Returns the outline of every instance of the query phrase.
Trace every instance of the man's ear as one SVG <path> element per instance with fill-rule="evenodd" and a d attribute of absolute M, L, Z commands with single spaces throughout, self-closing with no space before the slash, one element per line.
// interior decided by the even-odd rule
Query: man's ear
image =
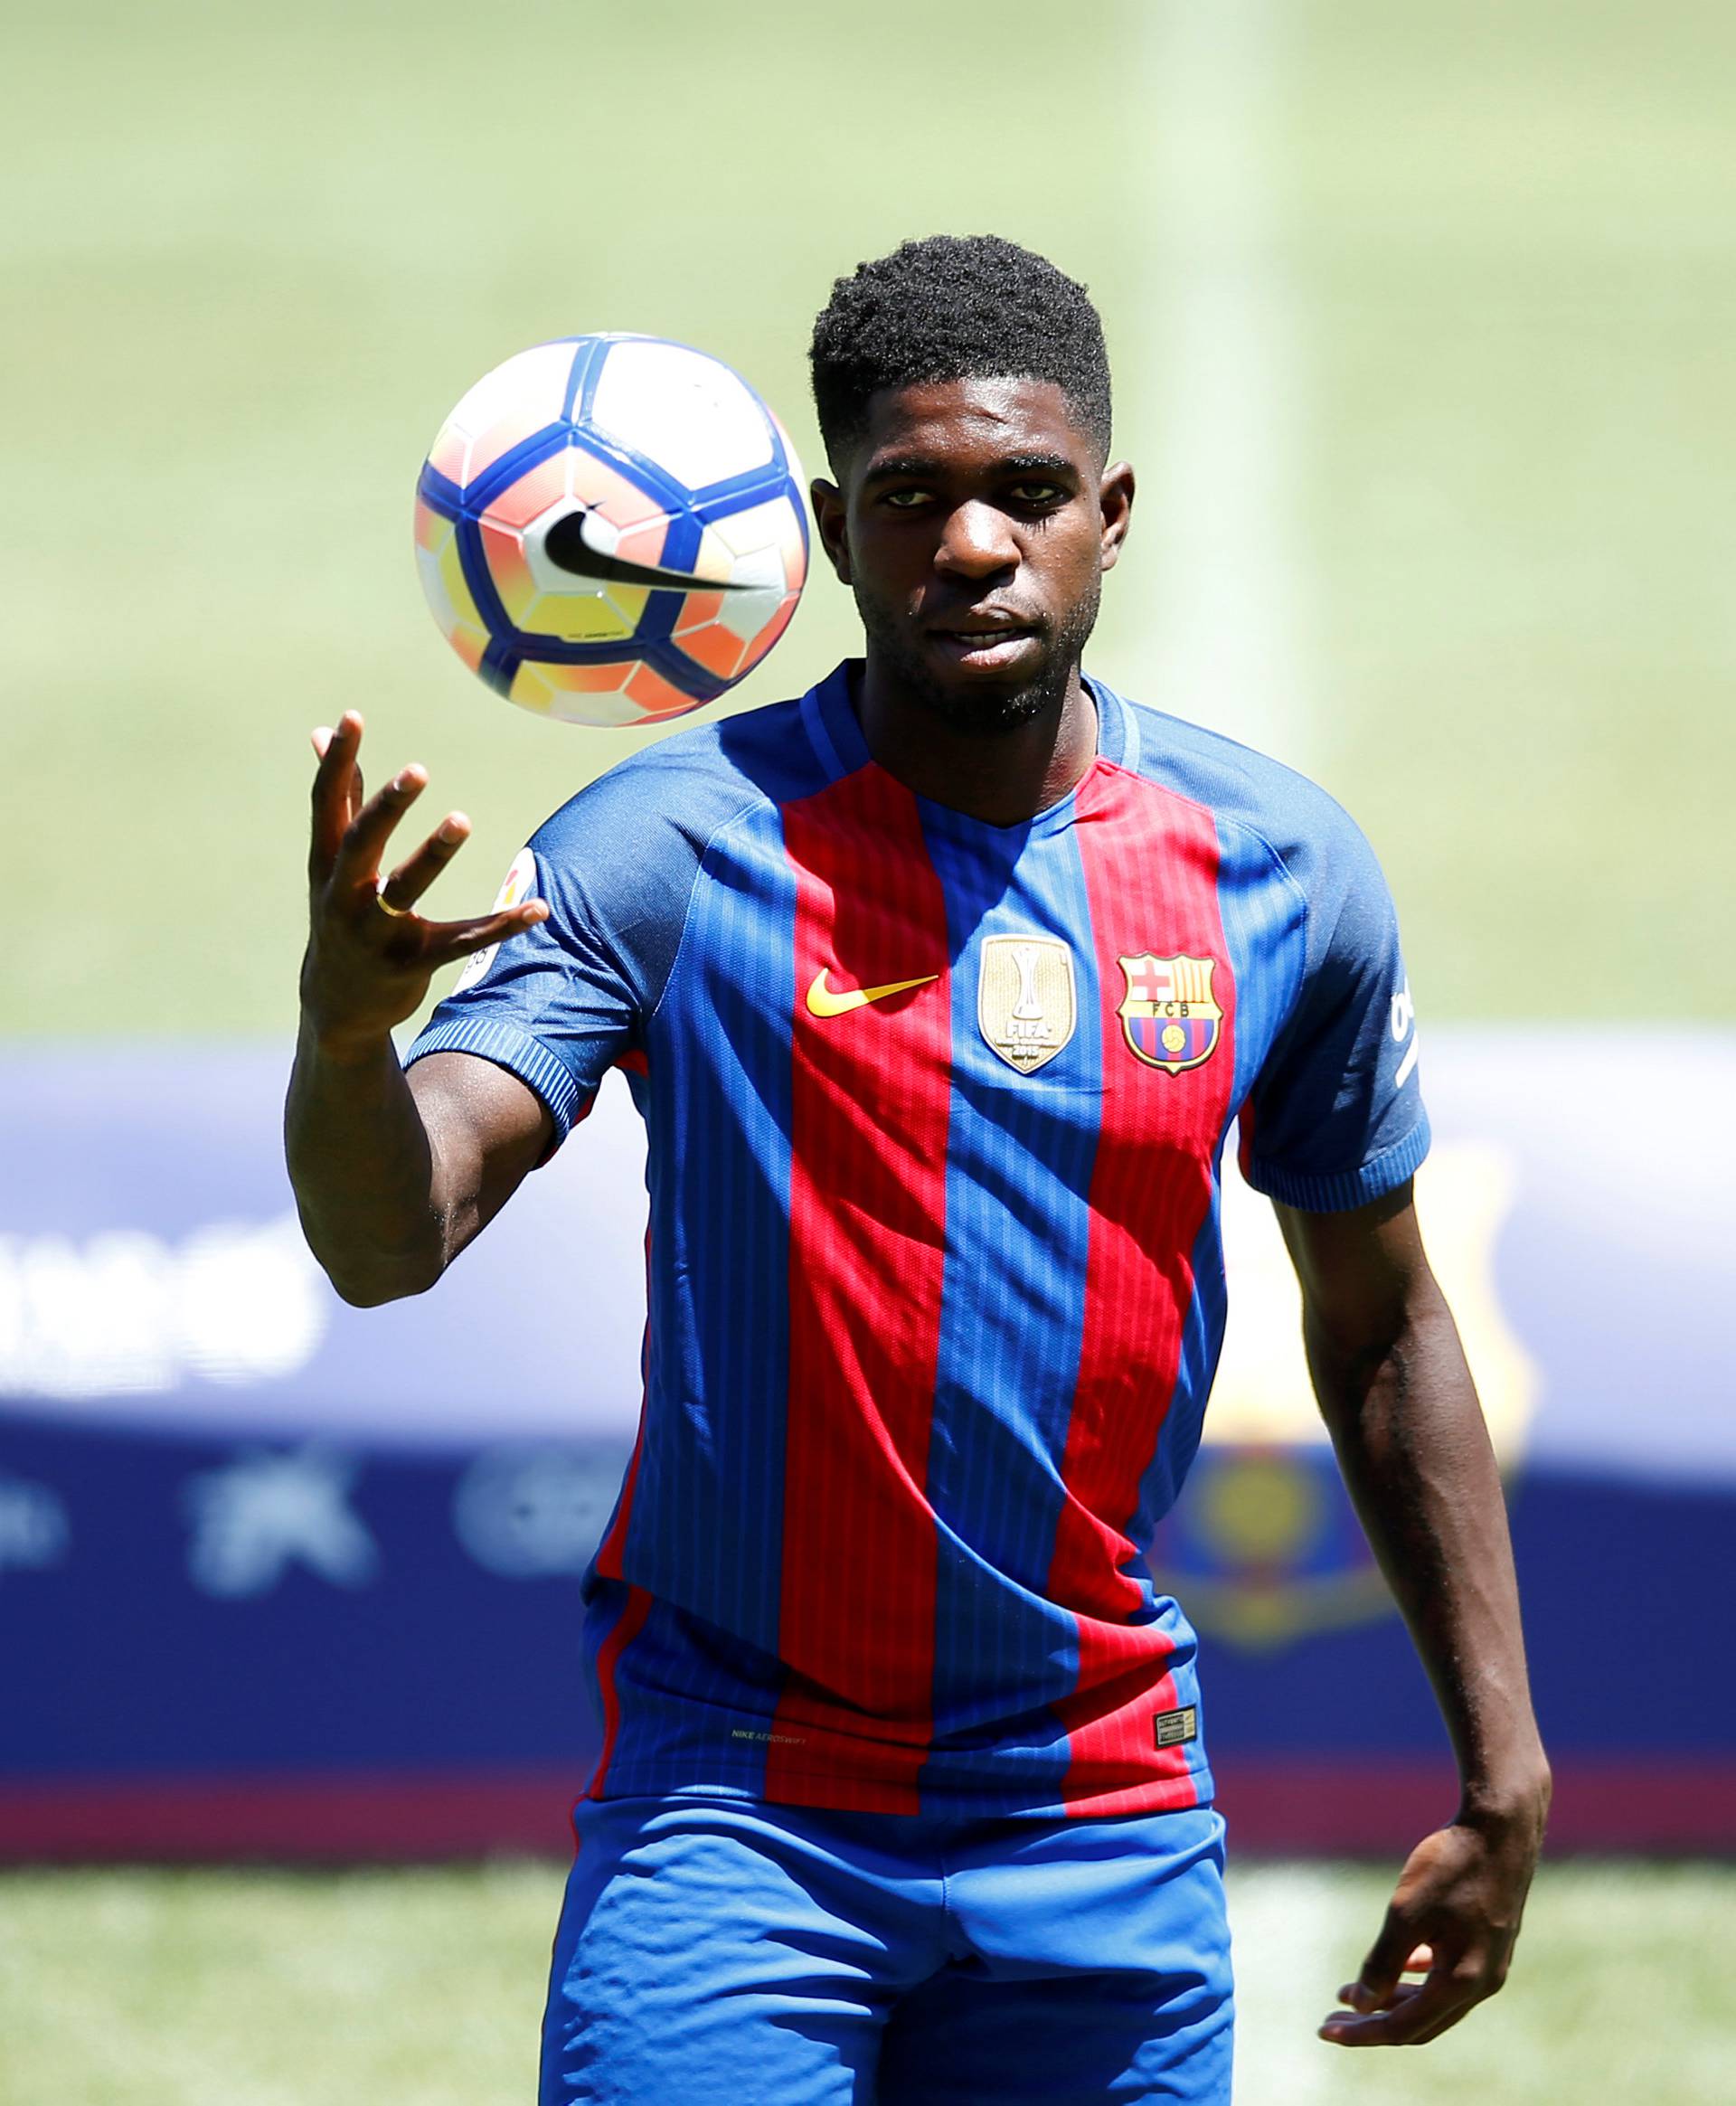
<path fill-rule="evenodd" d="M 810 497 L 819 538 L 836 577 L 847 587 L 852 581 L 846 524 L 847 509 L 843 493 L 831 482 L 816 477 L 810 485 Z"/>
<path fill-rule="evenodd" d="M 1099 488 L 1101 527 L 1101 570 L 1105 572 L 1115 566 L 1128 531 L 1135 494 L 1135 473 L 1129 465 L 1123 461 L 1105 467 Z"/>

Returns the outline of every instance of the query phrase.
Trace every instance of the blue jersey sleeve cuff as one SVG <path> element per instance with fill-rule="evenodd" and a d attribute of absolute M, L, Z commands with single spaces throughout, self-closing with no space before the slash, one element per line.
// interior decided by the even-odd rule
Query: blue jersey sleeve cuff
<path fill-rule="evenodd" d="M 514 1073 L 535 1093 L 548 1110 L 555 1129 L 554 1147 L 558 1147 L 587 1109 L 595 1091 L 582 1089 L 565 1064 L 541 1042 L 516 1026 L 479 1016 L 432 1022 L 420 1033 L 403 1057 L 403 1068 L 436 1052 L 458 1052 L 483 1058 Z"/>
<path fill-rule="evenodd" d="M 1254 1157 L 1245 1170 L 1245 1180 L 1252 1188 L 1282 1204 L 1306 1211 L 1326 1213 L 1351 1210 L 1385 1195 L 1412 1176 L 1428 1154 L 1431 1137 L 1427 1113 L 1422 1111 L 1410 1132 L 1355 1169 L 1335 1173 L 1303 1173 Z"/>

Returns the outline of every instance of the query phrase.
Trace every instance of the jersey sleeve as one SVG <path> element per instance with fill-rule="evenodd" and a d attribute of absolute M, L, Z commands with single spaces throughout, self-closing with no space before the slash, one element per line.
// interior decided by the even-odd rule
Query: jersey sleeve
<path fill-rule="evenodd" d="M 697 861 L 680 833 L 657 824 L 648 783 L 621 770 L 622 781 L 605 777 L 552 816 L 515 859 L 496 903 L 505 906 L 539 896 L 550 904 L 547 919 L 527 930 L 474 954 L 403 1057 L 405 1068 L 436 1052 L 459 1052 L 485 1059 L 517 1075 L 542 1100 L 554 1124 L 556 1147 L 589 1111 L 605 1072 L 643 1045 L 644 1025 L 658 998 L 692 888 Z"/>
<path fill-rule="evenodd" d="M 1411 1176 L 1429 1151 L 1429 1129 L 1419 1086 L 1416 1022 L 1392 898 L 1373 849 L 1347 816 L 1333 806 L 1330 823 L 1307 859 L 1303 885 L 1308 911 L 1301 986 L 1241 1111 L 1241 1167 L 1252 1187 L 1286 1204 L 1317 1213 L 1347 1210 L 1384 1195 Z"/>

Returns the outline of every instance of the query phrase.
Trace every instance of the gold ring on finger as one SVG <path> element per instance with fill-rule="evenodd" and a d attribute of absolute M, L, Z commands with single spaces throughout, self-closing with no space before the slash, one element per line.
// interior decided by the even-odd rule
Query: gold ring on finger
<path fill-rule="evenodd" d="M 375 892 L 379 906 L 391 917 L 401 918 L 410 915 L 413 911 L 410 908 L 393 905 L 385 896 L 384 881 Z"/>

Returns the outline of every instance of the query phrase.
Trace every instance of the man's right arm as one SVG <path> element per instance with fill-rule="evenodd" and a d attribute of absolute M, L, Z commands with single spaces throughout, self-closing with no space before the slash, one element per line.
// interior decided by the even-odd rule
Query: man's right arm
<path fill-rule="evenodd" d="M 541 900 L 458 922 L 434 923 L 411 910 L 469 833 L 462 814 L 453 814 L 382 882 L 379 862 L 393 827 L 427 783 L 420 767 L 406 768 L 365 804 L 359 769 L 360 716 L 347 713 L 335 731 L 314 735 L 320 763 L 313 791 L 309 940 L 301 972 L 301 1022 L 286 1110 L 286 1155 L 304 1230 L 313 1251 L 344 1299 L 367 1306 L 426 1290 L 545 1153 L 553 1130 L 550 1114 L 533 1091 L 507 1071 L 464 1053 L 433 1054 L 405 1075 L 390 1033 L 421 1004 L 434 971 L 476 949 L 523 932 L 547 915 Z"/>

